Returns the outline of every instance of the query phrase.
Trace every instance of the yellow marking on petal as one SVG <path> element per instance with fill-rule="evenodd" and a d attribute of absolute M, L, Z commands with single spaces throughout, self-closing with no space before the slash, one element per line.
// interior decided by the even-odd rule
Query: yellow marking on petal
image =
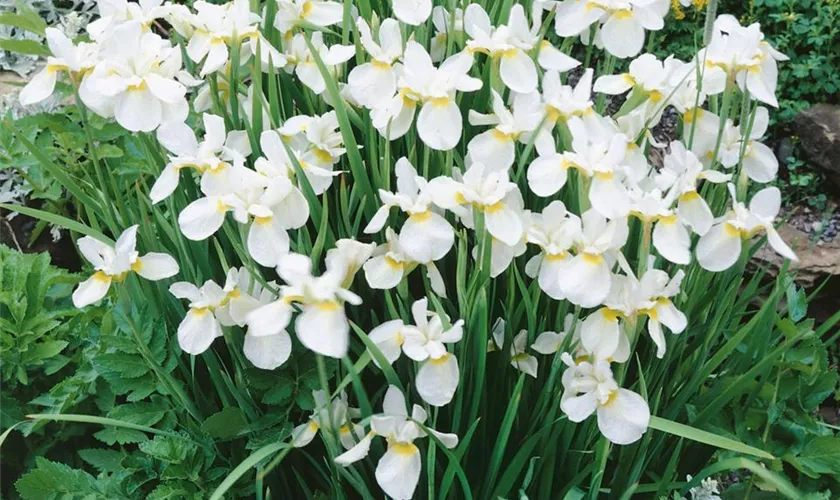
<path fill-rule="evenodd" d="M 437 97 L 429 100 L 429 101 L 433 106 L 440 107 L 448 106 L 450 102 L 450 101 L 449 97 Z"/>
<path fill-rule="evenodd" d="M 623 75 L 622 73 L 622 77 L 628 85 L 633 86 L 635 86 L 636 83 L 634 78 L 628 73 L 624 73 Z"/>
<path fill-rule="evenodd" d="M 491 130 L 491 136 L 496 140 L 500 142 L 509 142 L 514 140 L 513 134 L 504 133 L 499 130 L 495 128 Z"/>
<path fill-rule="evenodd" d="M 294 302 L 302 302 L 303 300 L 303 296 L 301 295 L 288 295 L 283 297 L 283 302 L 286 304 L 290 304 Z"/>
<path fill-rule="evenodd" d="M 697 119 L 701 118 L 705 111 L 701 108 L 693 108 L 688 110 L 684 114 L 683 118 L 685 124 L 691 124 Z"/>
<path fill-rule="evenodd" d="M 633 17 L 633 12 L 629 9 L 622 9 L 617 11 L 613 14 L 616 18 L 620 20 L 624 20 L 629 19 Z"/>
<path fill-rule="evenodd" d="M 320 148 L 313 148 L 313 155 L 321 161 L 325 163 L 332 163 L 333 158 L 330 153 Z"/>
<path fill-rule="evenodd" d="M 255 217 L 253 221 L 257 224 L 262 225 L 270 224 L 272 220 L 272 216 L 269 216 L 265 217 Z"/>
<path fill-rule="evenodd" d="M 445 354 L 439 358 L 435 359 L 430 359 L 429 362 L 434 365 L 439 365 L 445 363 L 451 355 L 451 354 L 447 353 Z"/>
<path fill-rule="evenodd" d="M 460 205 L 468 203 L 468 202 L 461 192 L 456 192 L 455 195 L 455 202 Z"/>
<path fill-rule="evenodd" d="M 667 225 L 673 225 L 677 223 L 677 216 L 674 214 L 671 215 L 658 217 L 658 221 L 661 223 Z"/>
<path fill-rule="evenodd" d="M 616 398 L 618 393 L 617 389 L 616 391 L 611 391 L 607 399 L 601 406 L 608 406 L 612 404 Z"/>
<path fill-rule="evenodd" d="M 416 454 L 418 451 L 417 447 L 412 443 L 408 443 L 394 442 L 389 446 L 389 450 L 391 450 L 397 454 L 406 456 Z"/>
<path fill-rule="evenodd" d="M 529 355 L 526 353 L 521 353 L 514 355 L 511 359 L 512 362 L 516 362 L 516 363 L 525 361 L 529 359 Z"/>
<path fill-rule="evenodd" d="M 137 273 L 139 273 L 143 266 L 141 259 L 138 258 L 132 265 L 131 263 L 131 270 Z"/>
<path fill-rule="evenodd" d="M 735 226 L 730 223 L 726 222 L 724 224 L 724 229 L 726 233 L 729 237 L 740 237 L 741 235 L 741 230 Z"/>
<path fill-rule="evenodd" d="M 301 15 L 304 19 L 305 18 L 310 14 L 313 8 L 314 7 L 312 2 L 311 1 L 307 1 L 303 3 L 301 11 Z"/>
<path fill-rule="evenodd" d="M 500 55 L 503 57 L 507 58 L 511 58 L 515 57 L 519 55 L 519 50 L 515 48 L 510 48 L 512 49 L 508 49 L 501 51 Z"/>
<path fill-rule="evenodd" d="M 552 122 L 556 122 L 562 118 L 563 118 L 563 114 L 557 109 L 550 105 L 546 107 L 546 118 L 547 122 L 551 123 Z"/>
<path fill-rule="evenodd" d="M 502 201 L 499 201 L 491 205 L 487 206 L 484 207 L 484 211 L 487 213 L 496 213 L 504 209 L 505 205 Z"/>
<path fill-rule="evenodd" d="M 109 282 L 112 278 L 112 277 L 108 275 L 103 271 L 96 271 L 98 272 L 94 273 L 92 277 L 96 280 L 104 283 L 105 282 Z"/>
<path fill-rule="evenodd" d="M 318 431 L 319 427 L 318 423 L 315 421 L 310 419 L 309 428 L 312 432 L 314 432 Z"/>
<path fill-rule="evenodd" d="M 653 103 L 657 103 L 661 101 L 661 100 L 665 98 L 661 92 L 657 90 L 652 90 L 654 91 L 649 92 L 649 98 Z"/>
<path fill-rule="evenodd" d="M 609 171 L 605 171 L 607 172 L 595 172 L 594 174 L 596 178 L 597 179 L 603 181 L 608 181 L 612 180 L 614 176 L 613 172 Z"/>
<path fill-rule="evenodd" d="M 229 163 L 222 161 L 212 163 L 208 164 L 206 170 L 213 174 L 219 174 L 231 166 Z"/>
<path fill-rule="evenodd" d="M 577 366 L 578 365 L 584 362 L 589 362 L 590 360 L 590 356 L 588 355 L 582 355 L 575 358 L 574 357 L 574 362 Z"/>
<path fill-rule="evenodd" d="M 69 69 L 67 65 L 59 64 L 48 64 L 46 67 L 47 71 L 50 72 L 54 73 L 60 71 L 68 71 Z"/>
<path fill-rule="evenodd" d="M 416 213 L 409 216 L 411 220 L 417 222 L 426 222 L 432 217 L 432 213 L 429 209 L 425 211 L 420 213 Z"/>
<path fill-rule="evenodd" d="M 587 253 L 582 253 L 582 259 L 587 263 L 593 265 L 598 265 L 602 263 L 604 259 L 601 255 L 597 254 Z"/>
<path fill-rule="evenodd" d="M 335 301 L 320 301 L 314 304 L 316 308 L 320 311 L 325 312 L 334 312 L 340 308 L 339 304 Z"/>
<path fill-rule="evenodd" d="M 685 193 L 680 196 L 679 201 L 684 202 L 692 202 L 702 197 L 695 191 L 691 191 L 686 193 Z"/>
<path fill-rule="evenodd" d="M 614 322 L 618 320 L 618 319 L 624 315 L 619 311 L 614 310 L 609 308 L 602 308 L 601 311 L 602 315 L 607 321 Z"/>
<path fill-rule="evenodd" d="M 196 308 L 191 308 L 189 312 L 192 315 L 197 317 L 201 317 L 210 312 L 210 308 L 208 307 L 198 307 Z"/>
<path fill-rule="evenodd" d="M 403 263 L 399 262 L 392 258 L 386 255 L 384 259 L 387 266 L 394 270 L 402 270 L 404 265 Z"/>
<path fill-rule="evenodd" d="M 340 430 L 339 430 L 341 434 L 346 434 L 350 433 L 350 429 L 349 425 L 345 424 L 346 425 L 341 426 Z"/>
<path fill-rule="evenodd" d="M 375 59 L 371 61 L 371 65 L 376 69 L 381 70 L 390 70 L 392 67 L 389 63 L 383 62 Z"/>
<path fill-rule="evenodd" d="M 218 200 L 217 203 L 216 209 L 220 212 L 226 212 L 232 207 L 230 207 L 221 200 Z"/>
<path fill-rule="evenodd" d="M 402 334 L 401 330 L 398 330 L 395 337 L 395 342 L 396 342 L 398 346 L 402 346 L 405 340 L 404 336 Z"/>
<path fill-rule="evenodd" d="M 561 261 L 566 259 L 568 254 L 565 252 L 560 252 L 562 253 L 554 254 L 546 254 L 544 258 L 546 260 L 550 262 L 554 262 Z"/>
<path fill-rule="evenodd" d="M 140 91 L 146 89 L 147 86 L 145 80 L 141 80 L 139 84 L 130 85 L 127 90 L 130 91 Z"/>

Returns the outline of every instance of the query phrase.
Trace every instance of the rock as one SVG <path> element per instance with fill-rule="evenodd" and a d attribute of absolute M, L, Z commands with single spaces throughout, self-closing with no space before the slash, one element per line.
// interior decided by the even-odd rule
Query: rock
<path fill-rule="evenodd" d="M 821 291 L 809 305 L 809 315 L 815 316 L 818 325 L 840 309 L 840 238 L 829 241 L 820 240 L 816 242 L 810 242 L 809 234 L 788 224 L 784 224 L 778 228 L 779 235 L 795 252 L 800 261 L 791 264 L 789 269 L 796 283 L 810 292 L 825 284 Z M 767 244 L 756 252 L 751 263 L 757 267 L 769 266 L 769 275 L 776 276 L 784 260 Z"/>
<path fill-rule="evenodd" d="M 780 164 L 787 164 L 787 158 L 794 156 L 794 143 L 790 137 L 783 137 L 779 142 L 777 149 L 777 158 Z"/>
<path fill-rule="evenodd" d="M 825 278 L 833 276 L 840 276 L 840 238 L 827 242 L 810 242 L 809 234 L 787 224 L 785 224 L 777 229 L 781 237 L 794 251 L 799 259 L 799 262 L 791 263 L 790 270 L 796 273 L 796 282 L 807 288 L 818 286 Z M 763 247 L 755 254 L 754 259 L 762 263 L 770 263 L 776 270 L 782 265 L 782 259 L 768 244 Z"/>
<path fill-rule="evenodd" d="M 795 118 L 796 130 L 800 138 L 803 149 L 812 163 L 825 173 L 826 177 L 840 190 L 840 105 L 818 104 L 816 106 L 801 112 Z"/>

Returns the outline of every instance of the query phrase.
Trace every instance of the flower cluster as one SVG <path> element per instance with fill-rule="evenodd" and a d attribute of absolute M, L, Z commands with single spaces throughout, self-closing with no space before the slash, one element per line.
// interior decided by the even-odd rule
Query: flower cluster
<path fill-rule="evenodd" d="M 394 19 L 366 19 L 334 1 L 278 0 L 273 22 L 278 46 L 264 36 L 265 21 L 242 0 L 223 5 L 195 2 L 193 8 L 151 0 L 106 13 L 88 28 L 90 42 L 75 44 L 53 29 L 46 34 L 54 57 L 21 94 L 21 101 L 34 103 L 52 94 L 58 73 L 67 72 L 84 106 L 132 131 L 155 133 L 168 158 L 149 194 L 152 203 L 169 202 L 174 193 L 189 202 L 177 216 L 178 228 L 188 240 L 207 240 L 222 229 L 242 238 L 243 267 L 229 269 L 225 284 L 176 282 L 169 288 L 174 297 L 189 300 L 189 309 L 177 332 L 182 350 L 197 356 L 228 328 L 244 328 L 244 356 L 262 370 L 280 367 L 294 352 L 291 330 L 303 348 L 334 359 L 346 356 L 351 343 L 347 306 L 359 306 L 367 292 L 397 288 L 408 298 L 407 278 L 416 267 L 425 267 L 428 296 L 412 302 L 411 314 L 370 325 L 368 348 L 376 365 L 397 363 L 403 353 L 416 364 L 415 388 L 423 402 L 438 408 L 450 404 L 459 387 L 460 373 L 454 346 L 471 327 L 444 314 L 448 278 L 439 270 L 457 242 L 471 245 L 472 267 L 494 279 L 519 263 L 547 297 L 573 306 L 561 332 L 531 332 L 497 321 L 487 346 L 528 376 L 540 377 L 540 361 L 530 350 L 564 364 L 560 408 L 576 423 L 595 413 L 600 431 L 615 444 L 633 443 L 646 432 L 651 414 L 644 396 L 623 387 L 625 371 L 614 367 L 629 360 L 634 350 L 648 348 L 661 359 L 669 350 L 665 331 L 681 334 L 692 320 L 679 310 L 681 283 L 693 262 L 711 272 L 724 271 L 743 259 L 749 239 L 763 234 L 784 258 L 797 258 L 773 228 L 781 204 L 778 188 L 764 187 L 748 200 L 750 182 L 765 184 L 775 179 L 779 163 L 761 140 L 770 119 L 766 106 L 775 106 L 776 62 L 785 59 L 764 40 L 758 24 L 743 28 L 732 16 L 721 16 L 713 25 L 711 42 L 688 62 L 641 53 L 646 31 L 662 29 L 669 0 L 535 1 L 530 13 L 517 3 L 497 25 L 478 3 L 451 13 L 427 0 L 393 0 Z M 351 143 L 338 118 L 348 115 L 372 126 L 386 143 L 408 136 L 411 155 L 418 146 L 428 154 L 454 155 L 458 161 L 429 175 L 427 155 L 420 174 L 407 156 L 394 162 L 396 188 L 378 186 L 378 210 L 353 216 L 370 242 L 339 238 L 327 252 L 324 267 L 296 251 L 295 237 L 309 229 L 310 211 L 322 209 L 316 198 L 329 196 Z M 386 437 L 389 447 L 376 468 L 376 479 L 388 496 L 410 499 L 419 480 L 421 455 L 413 441 L 430 433 L 447 448 L 457 445 L 457 437 L 425 428 L 426 410 L 417 404 L 409 415 L 403 393 L 392 384 L 366 435 L 345 398 L 316 394 L 317 410 L 294 433 L 294 446 L 305 446 L 321 427 L 340 432 L 346 452 L 334 460 L 345 467 L 367 456 L 373 436 Z M 80 250 L 98 271 L 73 294 L 77 307 L 97 301 L 131 270 L 152 281 L 173 276 L 178 267 L 169 256 L 134 252 L 134 226 L 112 247 L 86 237 L 79 241 Z M 278 71 L 322 111 L 321 115 L 295 114 L 278 124 L 265 91 L 232 77 Z M 610 69 L 617 59 L 632 58 L 625 73 L 596 75 L 550 41 L 542 16 L 550 11 L 557 37 L 575 37 L 606 50 Z M 650 132 L 670 105 L 681 114 L 678 139 L 660 144 Z M 329 27 L 342 22 L 350 13 L 356 44 L 330 44 Z M 180 46 L 150 29 L 162 19 L 180 35 Z M 430 19 L 434 32 L 427 47 L 409 34 Z M 624 104 L 612 117 L 603 112 L 606 96 Z M 707 199 L 727 197 L 731 200 L 720 214 Z M 243 130 L 229 130 L 241 120 L 230 120 L 232 105 L 242 114 Z M 186 175 L 194 176 L 198 189 L 178 189 Z M 735 101 L 743 108 L 737 125 L 728 117 Z M 654 148 L 665 158 L 658 168 L 649 161 Z M 465 138 L 464 120 L 481 132 Z M 188 118 L 200 116 L 198 138 Z M 486 105 L 471 98 L 479 91 L 488 96 Z M 273 267 L 279 282 L 262 279 Z M 625 254 L 631 239 L 641 252 Z M 354 280 L 361 270 L 367 287 Z"/>

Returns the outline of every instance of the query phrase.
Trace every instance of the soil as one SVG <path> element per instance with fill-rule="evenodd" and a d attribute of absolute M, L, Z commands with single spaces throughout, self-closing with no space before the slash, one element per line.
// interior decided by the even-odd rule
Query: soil
<path fill-rule="evenodd" d="M 0 243 L 25 253 L 41 253 L 46 252 L 50 254 L 52 264 L 66 269 L 72 272 L 77 272 L 81 270 L 81 262 L 77 251 L 67 231 L 61 231 L 61 238 L 55 242 L 48 228 L 45 229 L 31 245 L 28 244 L 37 225 L 37 221 L 27 216 L 20 214 L 8 219 L 9 212 L 5 210 L 0 210 Z"/>

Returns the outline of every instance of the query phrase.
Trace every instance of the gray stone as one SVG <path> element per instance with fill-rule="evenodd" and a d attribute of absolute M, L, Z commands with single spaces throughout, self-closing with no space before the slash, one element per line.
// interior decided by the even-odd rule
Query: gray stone
<path fill-rule="evenodd" d="M 800 138 L 802 147 L 812 164 L 818 167 L 835 186 L 835 192 L 840 192 L 840 105 L 818 104 L 813 107 L 798 114 L 795 119 L 796 131 Z"/>

